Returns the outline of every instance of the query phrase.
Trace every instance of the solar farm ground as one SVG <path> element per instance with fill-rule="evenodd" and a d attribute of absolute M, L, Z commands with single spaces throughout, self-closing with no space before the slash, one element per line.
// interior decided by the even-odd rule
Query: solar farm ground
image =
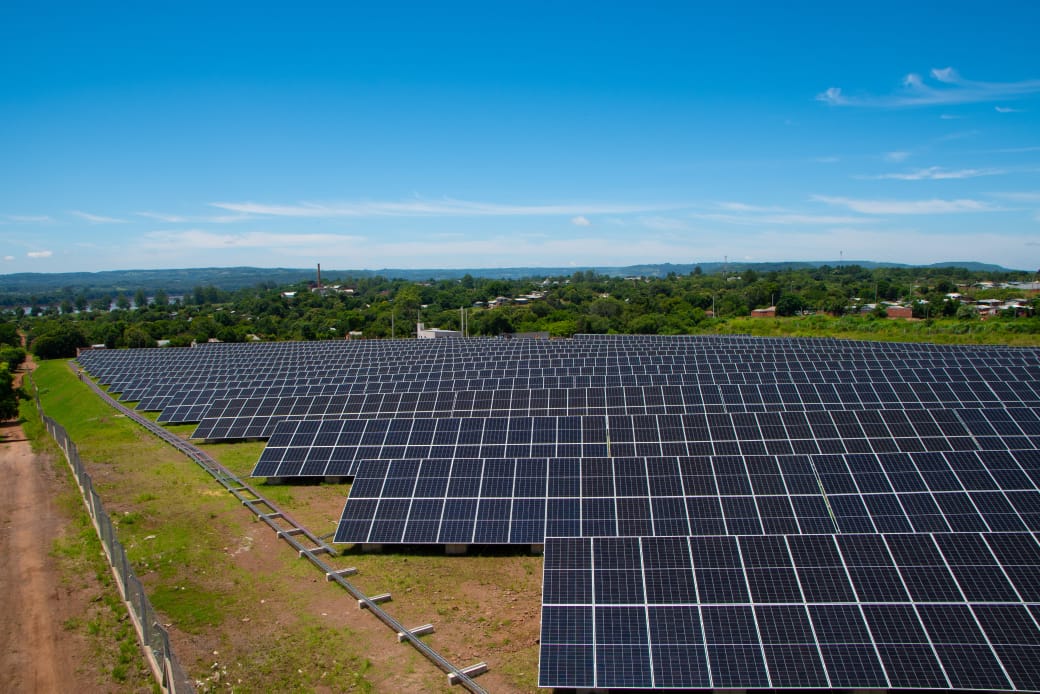
<path fill-rule="evenodd" d="M 63 362 L 45 362 L 36 373 L 46 411 L 65 426 L 76 443 L 110 515 L 118 521 L 120 537 L 157 610 L 166 617 L 174 651 L 189 675 L 200 683 L 199 691 L 446 691 L 452 691 L 443 674 L 364 611 L 343 590 L 328 582 L 192 462 L 110 409 L 77 380 Z M 392 592 L 394 599 L 387 609 L 406 624 L 435 623 L 438 632 L 425 639 L 453 662 L 466 665 L 485 659 L 492 669 L 479 680 L 490 692 L 531 691 L 536 685 L 542 559 L 510 551 L 454 558 L 433 550 L 417 553 L 351 554 L 333 560 L 339 567 L 356 566 L 361 572 L 351 580 L 368 593 Z M 303 523 L 321 533 L 334 531 L 347 489 L 344 485 L 282 485 L 261 489 Z M 238 474 L 246 478 L 263 444 L 206 445 L 207 451 Z M 85 620 L 66 627 L 87 634 L 97 626 Z M 109 691 L 127 691 L 114 680 Z M 90 653 L 82 667 L 95 668 Z M 186 437 L 193 427 L 178 429 Z"/>
<path fill-rule="evenodd" d="M 685 338 L 584 336 L 561 342 L 473 340 L 203 346 L 196 350 L 87 353 L 79 362 L 121 398 L 157 409 L 190 407 L 206 439 L 271 438 L 265 448 L 214 447 L 214 455 L 245 477 L 251 456 L 260 455 L 251 474 L 281 483 L 274 500 L 302 504 L 299 518 L 318 535 L 338 526 L 333 503 L 349 493 L 345 485 L 303 486 L 357 475 L 334 539 L 382 547 L 387 554 L 337 557 L 369 561 L 379 585 L 358 581 L 367 592 L 419 593 L 425 621 L 438 623 L 437 648 L 453 660 L 483 659 L 515 679 L 489 689 L 528 688 L 524 648 L 539 650 L 537 683 L 544 687 L 899 688 L 1040 691 L 1040 354 L 1035 350 L 714 336 Z M 545 542 L 545 562 L 504 547 L 479 557 L 483 543 L 525 545 Z M 541 610 L 525 611 L 525 579 L 542 570 Z M 469 557 L 440 557 L 441 546 L 471 545 Z M 499 606 L 521 602 L 515 615 Z M 514 647 L 519 671 L 507 665 Z"/>

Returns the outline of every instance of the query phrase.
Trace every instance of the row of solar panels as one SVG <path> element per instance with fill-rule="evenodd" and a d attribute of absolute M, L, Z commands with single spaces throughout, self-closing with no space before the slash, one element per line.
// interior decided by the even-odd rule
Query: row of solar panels
<path fill-rule="evenodd" d="M 335 536 L 335 542 L 411 544 L 526 544 L 543 542 L 546 537 L 826 533 L 1040 531 L 1040 451 L 985 451 L 938 454 L 921 454 L 715 457 L 365 460 L 360 463 Z"/>
<path fill-rule="evenodd" d="M 346 387 L 349 393 L 292 393 L 298 417 L 358 407 L 344 419 L 292 419 L 279 423 L 253 474 L 267 477 L 356 476 L 336 533 L 336 541 L 380 543 L 541 543 L 546 547 L 539 684 L 556 687 L 870 688 L 893 687 L 1040 690 L 1040 552 L 1034 532 L 1040 527 L 1040 423 L 1036 402 L 1040 350 L 749 339 L 610 337 L 505 347 L 493 340 L 353 347 L 297 344 L 262 349 L 206 347 L 204 360 L 157 366 L 152 378 L 139 379 L 124 356 L 117 380 L 130 396 L 165 390 L 200 415 L 233 385 Z M 575 416 L 515 416 L 542 394 L 513 395 L 518 388 L 604 385 L 630 378 L 643 387 L 622 392 L 633 408 L 678 407 L 655 388 L 696 384 L 704 413 Z M 417 404 L 452 389 L 509 391 L 509 417 L 432 417 Z M 269 428 L 281 395 L 241 392 L 221 398 L 214 436 Z M 526 375 L 499 379 L 454 378 L 488 363 Z M 490 415 L 506 394 L 449 396 Z M 544 359 L 596 361 L 532 369 L 522 361 Z M 589 407 L 589 392 L 575 392 L 573 405 Z M 872 365 L 849 372 L 827 366 Z M 656 373 L 680 365 L 690 373 Z M 600 375 L 554 374 L 587 369 Z"/>
<path fill-rule="evenodd" d="M 813 535 L 764 537 L 554 538 L 546 541 L 539 683 L 547 687 L 646 688 L 884 688 L 1040 691 L 1040 547 L 1030 534 L 913 534 L 909 535 Z"/>
<path fill-rule="evenodd" d="M 279 422 L 286 419 L 367 418 L 407 418 L 565 416 L 675 414 L 833 410 L 856 410 L 898 407 L 902 409 L 966 408 L 987 405 L 1038 407 L 1040 395 L 1030 384 L 1015 384 L 995 389 L 984 383 L 960 384 L 956 389 L 943 385 L 919 384 L 898 389 L 865 383 L 818 387 L 810 385 L 783 389 L 767 386 L 724 387 L 720 386 L 488 391 L 436 391 L 421 393 L 370 393 L 351 395 L 275 395 L 234 398 L 214 397 L 207 408 L 183 410 L 183 406 L 166 406 L 158 421 L 185 424 L 187 415 L 202 412 L 200 424 L 191 437 L 205 440 L 269 438 Z"/>
<path fill-rule="evenodd" d="M 1040 418 L 1032 408 L 1008 409 L 875 411 L 829 411 L 694 415 L 613 415 L 606 417 L 528 417 L 494 418 L 285 420 L 279 423 L 252 473 L 258 477 L 353 476 L 360 461 L 369 459 L 589 457 L 824 454 L 994 450 L 1036 450 L 1040 444 Z"/>
<path fill-rule="evenodd" d="M 573 369 L 464 369 L 421 374 L 393 373 L 355 375 L 324 372 L 313 376 L 297 373 L 279 379 L 268 374 L 259 379 L 256 372 L 238 372 L 221 377 L 209 375 L 202 379 L 191 380 L 181 375 L 165 379 L 150 379 L 128 376 L 124 380 L 107 383 L 111 392 L 120 394 L 124 401 L 137 401 L 152 395 L 159 389 L 173 386 L 180 389 L 320 385 L 348 387 L 355 392 L 360 388 L 376 387 L 380 384 L 394 384 L 395 390 L 493 389 L 477 383 L 500 382 L 494 389 L 565 387 L 566 379 L 574 379 L 571 387 L 646 385 L 847 383 L 864 382 L 894 383 L 937 382 L 1018 382 L 1037 383 L 1040 379 L 1040 369 L 944 368 L 917 369 L 897 364 L 885 369 L 846 368 L 819 363 L 814 370 L 805 371 L 724 369 L 697 364 L 688 369 Z"/>

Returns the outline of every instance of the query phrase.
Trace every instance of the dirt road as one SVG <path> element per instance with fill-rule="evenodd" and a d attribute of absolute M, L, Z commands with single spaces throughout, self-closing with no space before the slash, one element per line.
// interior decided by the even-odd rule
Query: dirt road
<path fill-rule="evenodd" d="M 0 579 L 0 692 L 26 692 L 99 691 L 98 683 L 83 668 L 90 660 L 90 645 L 81 637 L 64 628 L 65 620 L 83 616 L 88 610 L 94 593 L 81 582 L 76 586 L 63 585 L 51 553 L 55 538 L 66 532 L 72 519 L 55 501 L 67 488 L 52 459 L 34 454 L 18 422 L 0 422 Z"/>
<path fill-rule="evenodd" d="M 3 560 L 0 564 L 0 691 L 51 692 L 68 691 L 75 676 L 65 642 L 69 635 L 62 627 L 62 622 L 83 606 L 70 604 L 53 569 L 49 552 L 57 535 L 63 532 L 68 520 L 55 508 L 54 499 L 63 486 L 50 462 L 35 456 L 17 424 L 7 423 L 0 428 L 5 437 L 0 447 L 0 531 L 3 537 Z"/>

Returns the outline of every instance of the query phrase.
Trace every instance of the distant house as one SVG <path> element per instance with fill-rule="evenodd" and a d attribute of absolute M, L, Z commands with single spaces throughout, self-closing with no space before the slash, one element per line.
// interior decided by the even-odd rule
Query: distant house
<path fill-rule="evenodd" d="M 751 312 L 751 316 L 754 318 L 761 318 L 776 317 L 776 306 L 771 306 L 766 308 L 753 309 Z"/>
<path fill-rule="evenodd" d="M 425 328 L 424 323 L 420 322 L 417 325 L 417 338 L 422 339 L 456 338 L 462 336 L 461 332 L 456 330 L 450 330 L 431 328 Z"/>
<path fill-rule="evenodd" d="M 885 306 L 885 310 L 889 318 L 907 319 L 912 318 L 912 308 L 908 306 L 895 305 Z"/>

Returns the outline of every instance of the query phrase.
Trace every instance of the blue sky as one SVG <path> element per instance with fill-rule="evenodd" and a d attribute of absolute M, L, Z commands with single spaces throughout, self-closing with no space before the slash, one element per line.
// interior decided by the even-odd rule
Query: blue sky
<path fill-rule="evenodd" d="M 1040 2 L 854 3 L 817 2 L 549 3 L 52 3 L 10 1 L 0 4 L 0 273 L 220 266 L 382 268 L 626 265 L 631 263 L 864 259 L 924 264 L 947 260 L 975 260 L 1034 270 L 1040 263 Z"/>

